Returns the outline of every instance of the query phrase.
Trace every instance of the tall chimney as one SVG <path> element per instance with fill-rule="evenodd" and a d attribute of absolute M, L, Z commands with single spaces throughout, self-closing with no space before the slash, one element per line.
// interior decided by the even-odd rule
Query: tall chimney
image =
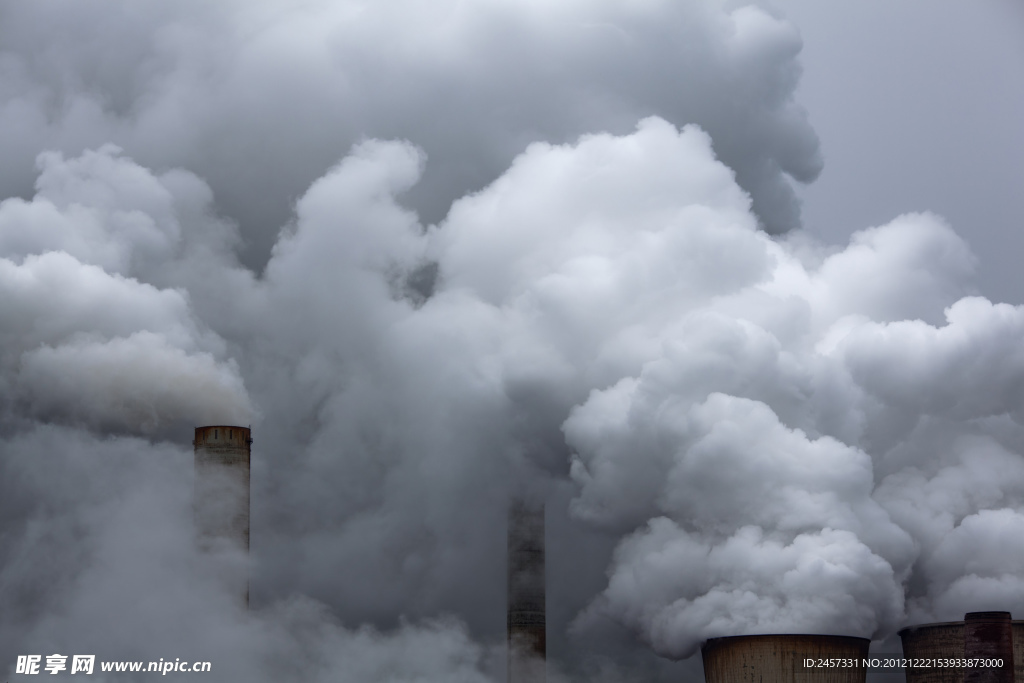
<path fill-rule="evenodd" d="M 508 683 L 544 683 L 546 675 L 545 535 L 544 502 L 522 497 L 511 500 L 508 517 L 508 591 L 507 595 Z"/>
<path fill-rule="evenodd" d="M 1003 662 L 1001 666 L 989 667 L 978 667 L 974 666 L 965 668 L 963 676 L 964 683 L 1014 683 L 1014 663 L 1013 640 L 1011 614 L 1007 612 L 975 612 L 965 614 L 964 625 L 964 658 L 969 659 L 992 659 Z"/>
<path fill-rule="evenodd" d="M 215 425 L 195 428 L 194 451 L 195 474 L 194 510 L 198 544 L 201 550 L 211 552 L 231 552 L 248 554 L 250 525 L 250 453 L 252 441 L 250 428 L 230 425 Z M 233 575 L 228 580 L 237 586 L 238 595 L 248 606 L 249 596 L 247 568 L 237 565 L 228 569 Z"/>

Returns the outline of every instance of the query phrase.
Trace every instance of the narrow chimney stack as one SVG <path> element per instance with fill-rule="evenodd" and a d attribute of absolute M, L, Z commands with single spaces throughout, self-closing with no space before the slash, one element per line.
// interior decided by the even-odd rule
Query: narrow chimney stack
<path fill-rule="evenodd" d="M 508 582 L 507 627 L 508 649 L 508 683 L 542 683 L 546 680 L 545 527 L 543 502 L 522 498 L 514 498 L 510 505 L 508 517 Z"/>
<path fill-rule="evenodd" d="M 231 425 L 214 425 L 195 428 L 194 451 L 195 473 L 194 510 L 198 545 L 202 551 L 227 553 L 236 557 L 235 566 L 228 568 L 230 584 L 236 585 L 240 597 L 248 605 L 248 569 L 237 559 L 248 554 L 250 526 L 250 462 L 252 441 L 250 428 Z"/>

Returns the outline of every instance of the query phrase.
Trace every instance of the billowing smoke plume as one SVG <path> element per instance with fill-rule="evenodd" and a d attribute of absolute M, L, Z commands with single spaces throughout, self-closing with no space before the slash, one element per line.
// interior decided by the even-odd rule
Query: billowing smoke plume
<path fill-rule="evenodd" d="M 432 161 L 421 183 L 406 197 L 433 223 L 444 216 L 451 201 L 494 180 L 526 145 L 538 139 L 567 143 L 582 133 L 605 130 L 626 134 L 642 116 L 657 114 L 677 123 L 698 122 L 713 134 L 717 150 L 753 195 L 760 218 L 775 233 L 798 223 L 798 205 L 785 177 L 812 180 L 821 169 L 816 138 L 791 96 L 798 77 L 799 36 L 794 27 L 752 6 L 724 12 L 720 2 L 574 0 L 557 4 L 404 0 L 288 3 L 283 1 L 161 2 L 143 5 L 115 0 L 64 0 L 48 4 L 3 2 L 0 118 L 1 190 L 28 193 L 32 161 L 41 149 L 59 149 L 71 154 L 114 141 L 147 167 L 186 167 L 211 182 L 220 204 L 245 224 L 249 259 L 261 266 L 296 197 L 363 137 L 407 138 L 425 150 Z"/>
<path fill-rule="evenodd" d="M 686 658 L 708 636 L 811 630 L 882 638 L 909 621 L 960 616 L 967 609 L 1024 609 L 1013 543 L 1024 523 L 1024 310 L 972 296 L 973 259 L 965 243 L 937 216 L 915 213 L 858 233 L 844 249 L 824 249 L 795 231 L 797 211 L 786 177 L 811 180 L 820 167 L 814 137 L 793 99 L 799 42 L 795 29 L 754 6 L 689 3 L 339 3 L 114 4 L 4 4 L 0 146 L 7 199 L 0 203 L 0 655 L 6 668 L 18 654 L 94 654 L 106 660 L 210 659 L 215 680 L 486 681 L 503 676 L 506 496 L 527 490 L 548 497 L 549 654 L 569 674 L 680 678 L 633 640 L 668 658 Z M 193 550 L 190 428 L 203 422 L 253 425 L 252 611 L 243 612 L 220 581 L 218 562 Z"/>

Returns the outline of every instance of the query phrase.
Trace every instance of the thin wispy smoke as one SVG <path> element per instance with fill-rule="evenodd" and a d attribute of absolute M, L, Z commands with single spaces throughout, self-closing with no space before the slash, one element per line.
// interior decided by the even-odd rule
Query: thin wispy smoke
<path fill-rule="evenodd" d="M 487 3 L 123 4 L 93 1 L 49 5 L 4 3 L 0 37 L 0 189 L 0 555 L 0 658 L 29 653 L 93 654 L 107 660 L 210 659 L 215 680 L 488 681 L 503 677 L 507 495 L 527 490 L 547 496 L 551 678 L 674 680 L 696 673 L 690 657 L 707 637 L 755 632 L 818 631 L 884 638 L 908 622 L 960 617 L 967 610 L 1024 608 L 1011 538 L 1024 522 L 1023 308 L 988 302 L 971 289 L 975 260 L 965 242 L 938 215 L 909 214 L 857 233 L 844 248 L 824 248 L 800 232 L 790 180 L 812 180 L 821 166 L 814 134 L 792 96 L 799 72 L 797 29 L 754 5 L 716 3 Z M 252 557 L 200 555 L 193 543 L 191 429 L 205 423 L 253 424 Z M 254 609 L 243 612 L 222 578 L 228 566 L 249 561 Z"/>

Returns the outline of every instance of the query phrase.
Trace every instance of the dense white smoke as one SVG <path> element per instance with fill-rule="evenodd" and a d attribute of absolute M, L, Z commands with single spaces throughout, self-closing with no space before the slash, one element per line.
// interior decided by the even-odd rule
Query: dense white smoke
<path fill-rule="evenodd" d="M 693 669 L 658 663 L 633 637 L 669 658 L 686 658 L 708 637 L 752 632 L 823 631 L 882 638 L 909 621 L 959 617 L 967 609 L 1024 609 L 1012 539 L 1024 524 L 1024 310 L 973 296 L 968 246 L 938 216 L 917 213 L 859 232 L 844 249 L 825 249 L 800 234 L 768 235 L 797 223 L 787 178 L 812 179 L 819 163 L 813 135 L 792 99 L 799 39 L 791 26 L 754 6 L 714 3 L 501 3 L 371 4 L 132 4 L 4 5 L 0 148 L 7 154 L 0 228 L 0 655 L 8 668 L 17 654 L 93 653 L 110 660 L 210 659 L 215 680 L 485 681 L 502 679 L 505 501 L 525 487 L 548 495 L 551 662 L 573 675 L 676 679 Z M 252 611 L 241 611 L 221 582 L 217 563 L 193 548 L 191 428 L 200 423 L 253 426 Z M 37 154 L 35 191 L 22 189 L 30 161 Z M 245 242 L 266 252 L 241 262 Z"/>
<path fill-rule="evenodd" d="M 185 166 L 211 182 L 220 204 L 245 224 L 248 260 L 261 267 L 294 198 L 362 137 L 407 138 L 423 148 L 432 160 L 426 176 L 407 198 L 432 222 L 442 218 L 453 200 L 494 180 L 526 145 L 539 139 L 565 143 L 591 130 L 627 133 L 639 118 L 656 113 L 678 124 L 698 122 L 713 134 L 717 150 L 752 194 L 762 222 L 776 233 L 797 225 L 799 208 L 785 176 L 805 181 L 815 178 L 821 166 L 816 137 L 791 95 L 798 79 L 799 36 L 793 26 L 745 3 L 698 2 L 591 0 L 551 3 L 476 2 L 404 0 L 289 3 L 270 1 L 128 3 L 116 0 L 64 0 L 49 4 L 2 2 L 0 120 L 1 191 L 28 192 L 32 159 L 43 149 L 59 149 L 72 154 L 113 141 L 149 167 Z"/>

